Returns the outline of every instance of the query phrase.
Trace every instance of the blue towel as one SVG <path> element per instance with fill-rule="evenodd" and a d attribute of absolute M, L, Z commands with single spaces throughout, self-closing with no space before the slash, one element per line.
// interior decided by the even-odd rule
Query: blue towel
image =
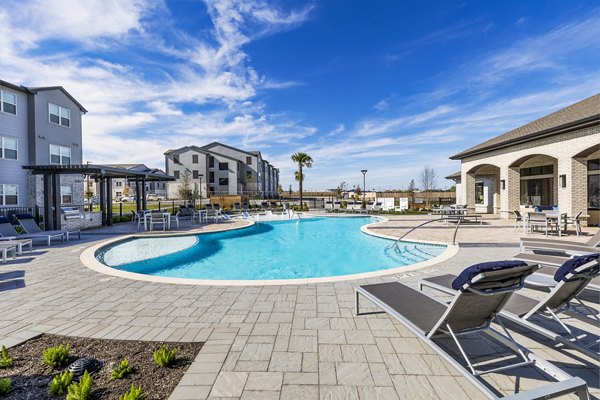
<path fill-rule="evenodd" d="M 509 260 L 503 261 L 495 261 L 476 264 L 465 269 L 455 279 L 452 283 L 452 289 L 464 291 L 462 287 L 466 284 L 470 285 L 473 278 L 481 273 L 491 271 L 514 268 L 524 266 L 527 264 L 523 261 Z"/>
<path fill-rule="evenodd" d="M 32 219 L 35 218 L 31 215 L 33 214 L 17 214 L 16 217 L 21 220 L 28 219 Z"/>
<path fill-rule="evenodd" d="M 600 253 L 595 253 L 591 254 L 585 255 L 575 257 L 567 260 L 561 267 L 559 267 L 554 276 L 554 280 L 558 282 L 563 281 L 567 281 L 567 275 L 575 272 L 575 269 L 583 265 L 598 259 L 600 257 Z M 595 267 L 592 267 L 591 274 L 594 275 L 598 273 L 600 269 L 600 264 L 596 263 Z"/>

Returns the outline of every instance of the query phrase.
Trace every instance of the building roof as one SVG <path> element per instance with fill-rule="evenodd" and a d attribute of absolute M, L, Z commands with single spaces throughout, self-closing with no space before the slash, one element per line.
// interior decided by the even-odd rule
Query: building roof
<path fill-rule="evenodd" d="M 600 121 L 600 93 L 599 93 L 527 124 L 484 142 L 452 156 L 449 158 L 456 160 L 502 148 L 538 139 L 544 137 L 555 135 L 591 126 L 597 125 Z"/>
<path fill-rule="evenodd" d="M 183 153 L 191 150 L 207 155 L 215 155 L 232 160 L 238 162 L 239 160 L 233 157 L 226 155 L 213 151 L 208 151 L 203 148 L 193 145 L 189 146 L 185 146 L 181 148 L 177 149 L 172 149 L 168 150 L 163 154 L 168 155 L 174 154 L 174 155 Z"/>
<path fill-rule="evenodd" d="M 87 111 L 68 91 L 61 86 L 39 87 L 28 87 L 20 85 L 16 85 L 6 81 L 0 80 L 0 84 L 4 86 L 9 87 L 12 89 L 20 91 L 25 93 L 36 94 L 41 91 L 54 90 L 59 90 L 63 92 L 66 96 L 78 106 L 83 113 L 87 113 Z"/>
<path fill-rule="evenodd" d="M 256 156 L 256 154 L 231 146 L 218 142 L 213 142 L 206 145 L 202 146 L 202 149 L 208 150 L 216 146 L 220 146 L 243 153 L 253 156 Z"/>
<path fill-rule="evenodd" d="M 454 173 L 453 173 L 445 177 L 445 179 L 448 179 L 453 180 L 459 178 L 461 178 L 461 171 L 459 171 Z"/>

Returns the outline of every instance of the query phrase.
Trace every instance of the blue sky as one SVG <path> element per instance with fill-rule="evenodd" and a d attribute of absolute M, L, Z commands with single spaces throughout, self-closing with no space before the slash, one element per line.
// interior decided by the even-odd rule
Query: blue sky
<path fill-rule="evenodd" d="M 295 184 L 290 154 L 303 150 L 314 158 L 314 167 L 306 172 L 305 189 L 334 188 L 343 182 L 362 185 L 361 169 L 367 169 L 367 189 L 405 188 L 425 165 L 437 171 L 439 188 L 452 185 L 442 177 L 459 169 L 458 163 L 447 159 L 451 155 L 600 91 L 600 4 L 596 1 L 454 1 L 284 1 L 280 2 L 123 0 L 53 1 L 50 8 L 45 0 L 4 0 L 0 5 L 0 79 L 31 86 L 62 85 L 90 111 L 84 118 L 84 159 L 95 163 L 136 162 L 164 168 L 164 150 L 192 144 L 202 145 L 216 140 L 249 150 L 258 150 L 281 171 L 282 185 Z"/>

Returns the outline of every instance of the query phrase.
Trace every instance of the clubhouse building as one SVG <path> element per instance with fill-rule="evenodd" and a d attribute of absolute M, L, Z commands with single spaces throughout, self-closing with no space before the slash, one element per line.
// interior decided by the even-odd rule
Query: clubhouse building
<path fill-rule="evenodd" d="M 457 202 L 479 213 L 497 214 L 504 218 L 509 218 L 514 210 L 529 206 L 556 206 L 570 216 L 575 216 L 580 212 L 588 218 L 582 220 L 582 225 L 600 225 L 600 93 L 477 145 L 449 158 L 461 161 L 461 171 L 446 177 L 456 181 Z"/>

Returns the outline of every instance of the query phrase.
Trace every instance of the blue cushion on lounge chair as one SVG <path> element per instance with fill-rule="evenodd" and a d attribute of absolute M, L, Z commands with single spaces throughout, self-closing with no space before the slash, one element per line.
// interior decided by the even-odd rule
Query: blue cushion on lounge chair
<path fill-rule="evenodd" d="M 574 273 L 577 268 L 583 265 L 593 261 L 599 259 L 600 253 L 594 253 L 592 254 L 585 255 L 574 257 L 569 259 L 560 267 L 559 267 L 554 276 L 555 281 L 559 282 L 562 281 L 567 281 L 567 274 Z M 592 275 L 597 274 L 600 269 L 600 265 L 597 263 L 595 267 L 590 271 Z"/>
<path fill-rule="evenodd" d="M 18 214 L 16 215 L 17 219 L 25 220 L 23 219 L 32 219 L 34 218 L 32 214 Z"/>
<path fill-rule="evenodd" d="M 465 269 L 456 277 L 452 283 L 452 289 L 464 291 L 463 286 L 466 284 L 470 284 L 473 278 L 481 273 L 491 271 L 520 267 L 526 265 L 526 263 L 522 261 L 512 260 L 507 260 L 503 261 L 495 261 L 476 264 Z"/>
<path fill-rule="evenodd" d="M 8 218 L 9 217 L 4 216 L 0 216 L 0 223 L 8 223 L 10 222 Z"/>

